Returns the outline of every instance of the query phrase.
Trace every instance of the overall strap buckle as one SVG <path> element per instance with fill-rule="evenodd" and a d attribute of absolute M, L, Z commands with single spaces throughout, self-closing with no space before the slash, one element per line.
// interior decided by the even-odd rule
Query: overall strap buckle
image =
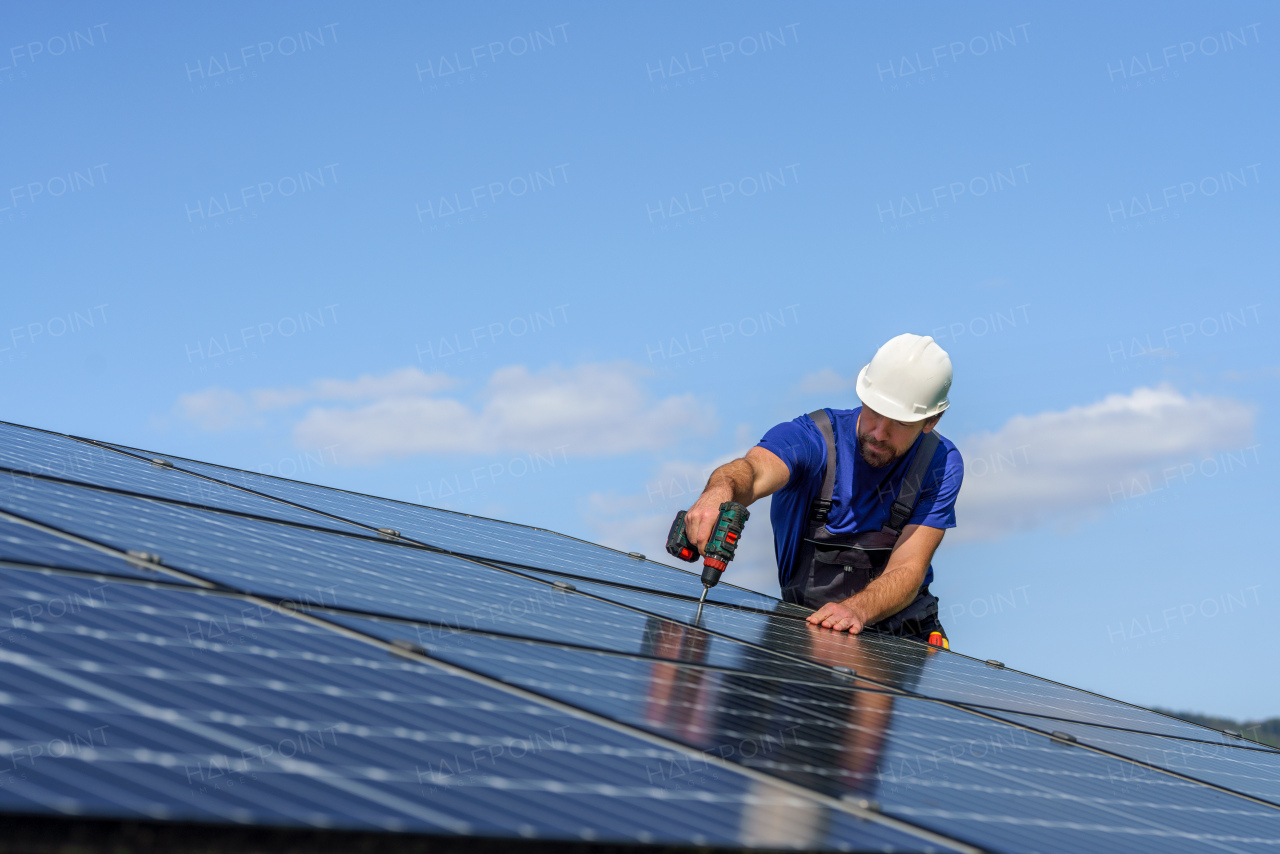
<path fill-rule="evenodd" d="M 832 507 L 832 502 L 829 500 L 824 500 L 820 498 L 815 498 L 812 504 L 810 512 L 810 522 L 815 527 L 819 527 L 825 525 Z"/>

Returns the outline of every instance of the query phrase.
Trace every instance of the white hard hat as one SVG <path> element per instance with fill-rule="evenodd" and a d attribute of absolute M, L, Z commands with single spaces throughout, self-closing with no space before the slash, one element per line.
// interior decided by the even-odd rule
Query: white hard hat
<path fill-rule="evenodd" d="M 879 414 L 903 422 L 918 422 L 943 412 L 949 405 L 948 394 L 953 375 L 951 360 L 946 352 L 930 337 L 907 333 L 894 337 L 880 347 L 869 364 L 864 367 L 857 378 L 856 393 L 863 403 Z"/>

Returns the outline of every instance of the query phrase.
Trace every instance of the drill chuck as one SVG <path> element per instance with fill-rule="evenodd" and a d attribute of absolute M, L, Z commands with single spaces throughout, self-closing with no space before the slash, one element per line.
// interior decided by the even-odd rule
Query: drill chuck
<path fill-rule="evenodd" d="M 719 561 L 714 561 L 714 559 L 707 559 L 704 564 L 701 580 L 704 588 L 713 587 L 718 583 L 726 565 Z M 712 565 L 719 564 L 719 566 Z"/>

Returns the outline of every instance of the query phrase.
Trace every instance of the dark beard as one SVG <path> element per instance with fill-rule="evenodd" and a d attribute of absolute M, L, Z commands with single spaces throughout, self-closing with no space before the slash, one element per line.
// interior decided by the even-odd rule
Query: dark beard
<path fill-rule="evenodd" d="M 874 468 L 882 468 L 894 462 L 898 457 L 891 452 L 872 447 L 864 437 L 860 436 L 857 439 L 857 447 L 860 455 L 865 462 Z M 875 459 L 869 455 L 869 452 L 876 455 Z"/>

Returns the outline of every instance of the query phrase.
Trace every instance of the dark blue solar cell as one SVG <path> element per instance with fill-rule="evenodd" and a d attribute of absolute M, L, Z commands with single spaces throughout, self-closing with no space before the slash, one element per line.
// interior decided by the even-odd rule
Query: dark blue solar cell
<path fill-rule="evenodd" d="M 534 566 L 573 576 L 617 581 L 647 587 L 655 587 L 696 597 L 701 593 L 700 570 L 696 573 L 647 560 L 641 560 L 604 547 L 545 530 L 339 490 L 167 456 L 181 468 L 376 528 L 391 528 L 412 539 L 449 550 L 491 559 Z M 772 609 L 775 599 L 723 583 L 712 591 L 715 600 L 748 607 Z"/>
<path fill-rule="evenodd" d="M 998 712 L 995 716 L 1045 730 L 1063 732 L 1076 738 L 1079 742 L 1269 801 L 1280 807 L 1280 752 L 1257 746 L 1250 747 L 1248 742 L 1236 739 L 1233 744 L 1206 743 L 1086 725 L 1074 722 L 1062 722 L 1029 716 Z M 1133 773 L 1137 775 L 1159 773 L 1136 767 Z"/>
<path fill-rule="evenodd" d="M 1136 849 L 1195 850 L 1217 843 L 1249 849 L 1280 836 L 1280 811 L 1164 774 L 1135 776 L 1132 764 L 934 702 L 831 685 L 783 683 L 739 673 L 714 673 L 689 665 L 606 656 L 590 651 L 539 648 L 513 640 L 479 637 L 465 643 L 449 638 L 425 645 L 430 655 L 685 743 L 826 794 L 877 800 L 886 812 L 988 848 L 1004 850 L 1131 851 Z M 675 766 L 663 771 L 674 778 L 699 772 L 697 767 Z M 922 669 L 930 652 L 919 644 L 916 665 Z"/>
<path fill-rule="evenodd" d="M 690 663 L 718 671 L 749 670 L 758 677 L 797 682 L 834 683 L 846 678 L 827 668 L 761 653 L 733 640 L 712 636 L 695 627 L 654 617 L 640 617 L 634 635 L 629 620 L 620 619 L 611 627 L 597 621 L 591 611 L 570 595 L 556 594 L 563 600 L 557 604 L 561 619 L 578 623 L 584 631 L 581 645 L 599 650 L 668 661 Z M 466 647 L 471 638 L 491 634 L 496 630 L 483 626 L 445 627 L 326 613 L 324 619 L 388 640 L 419 644 L 448 638 L 451 647 Z M 507 626 L 507 635 L 516 632 L 523 638 L 561 644 L 566 642 L 544 630 L 521 623 Z M 598 629 L 602 630 L 598 636 L 590 636 Z M 625 624 L 627 631 L 618 631 Z"/>
<path fill-rule="evenodd" d="M 652 769 L 693 755 L 422 662 L 408 662 L 381 649 L 246 601 L 230 597 L 9 570 L 0 573 L 0 625 L 8 629 L 0 656 L 0 809 L 10 812 L 406 831 L 494 836 L 751 845 L 767 831 L 756 811 L 782 814 L 792 808 L 843 835 L 820 838 L 862 848 L 919 850 L 921 841 L 885 825 L 826 816 L 827 808 L 793 791 L 722 768 L 675 791 L 652 782 Z M 29 618 L 20 609 L 35 598 L 81 604 Z"/>
<path fill-rule="evenodd" d="M 158 466 L 125 454 L 65 437 L 0 422 L 0 467 L 16 471 L 0 471 L 0 495 L 27 479 L 22 474 L 45 475 L 100 486 L 316 526 L 356 532 L 360 528 L 189 474 L 173 467 Z"/>
<path fill-rule="evenodd" d="M 157 572 L 145 569 L 145 562 L 135 563 L 71 541 L 64 537 L 0 517 L 0 560 L 23 564 L 72 569 L 136 578 L 155 579 L 162 577 Z"/>

